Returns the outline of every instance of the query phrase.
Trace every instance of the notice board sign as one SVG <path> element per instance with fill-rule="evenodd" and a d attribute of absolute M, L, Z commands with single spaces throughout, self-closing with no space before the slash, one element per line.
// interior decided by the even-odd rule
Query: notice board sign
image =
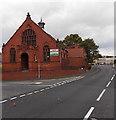
<path fill-rule="evenodd" d="M 50 49 L 50 56 L 59 56 L 59 50 L 57 49 Z"/>

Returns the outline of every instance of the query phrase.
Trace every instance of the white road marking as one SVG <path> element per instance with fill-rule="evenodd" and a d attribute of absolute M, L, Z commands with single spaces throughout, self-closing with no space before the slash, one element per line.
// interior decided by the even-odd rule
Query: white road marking
<path fill-rule="evenodd" d="M 112 82 L 113 78 L 113 76 L 111 79 Z"/>
<path fill-rule="evenodd" d="M 0 104 L 3 103 L 7 102 L 9 100 L 2 100 L 4 101 L 0 101 Z"/>
<path fill-rule="evenodd" d="M 63 83 L 58 84 L 61 86 L 62 84 Z"/>
<path fill-rule="evenodd" d="M 105 93 L 106 89 L 104 89 L 97 99 L 97 101 L 99 101 L 103 95 Z"/>
<path fill-rule="evenodd" d="M 51 89 L 49 87 L 44 89 L 47 89 L 45 90 Z"/>
<path fill-rule="evenodd" d="M 66 83 L 66 81 L 63 81 L 63 83 Z"/>
<path fill-rule="evenodd" d="M 62 83 L 58 84 L 61 85 L 62 85 Z"/>
<path fill-rule="evenodd" d="M 24 94 L 19 96 L 21 99 L 21 97 L 25 97 L 27 95 Z"/>
<path fill-rule="evenodd" d="M 107 87 L 110 85 L 111 81 L 109 82 L 108 83 L 106 86 Z"/>
<path fill-rule="evenodd" d="M 64 80 L 67 82 L 68 82 L 68 80 Z"/>
<path fill-rule="evenodd" d="M 44 91 L 44 89 L 39 90 L 42 91 Z"/>
<path fill-rule="evenodd" d="M 113 76 L 111 79 L 111 82 L 114 78 Z"/>
<path fill-rule="evenodd" d="M 61 85 L 65 84 L 63 83 L 62 81 Z"/>
<path fill-rule="evenodd" d="M 94 106 L 93 108 L 92 106 L 85 116 L 83 120 L 87 119 L 85 120 L 87 120 L 93 111 L 94 110 Z"/>
<path fill-rule="evenodd" d="M 61 85 L 61 83 L 57 83 L 57 85 Z"/>
<path fill-rule="evenodd" d="M 41 84 L 43 82 L 36 82 L 33 84 Z"/>
<path fill-rule="evenodd" d="M 34 93 L 38 93 L 40 91 L 34 91 Z"/>
<path fill-rule="evenodd" d="M 111 81 L 114 79 L 115 75 L 116 74 L 114 74 L 111 79 Z"/>
<path fill-rule="evenodd" d="M 32 93 L 27 93 L 27 95 L 32 95 L 34 93 L 30 92 Z"/>
<path fill-rule="evenodd" d="M 70 81 L 67 81 L 68 84 Z"/>
<path fill-rule="evenodd" d="M 112 69 L 115 75 L 116 71 L 114 69 Z"/>
<path fill-rule="evenodd" d="M 53 84 L 53 86 L 58 86 L 55 84 Z"/>
<path fill-rule="evenodd" d="M 16 97 L 12 97 L 14 98 L 10 98 L 10 100 L 14 100 L 18 98 Z"/>
<path fill-rule="evenodd" d="M 49 87 L 51 88 L 55 87 L 53 86 Z"/>

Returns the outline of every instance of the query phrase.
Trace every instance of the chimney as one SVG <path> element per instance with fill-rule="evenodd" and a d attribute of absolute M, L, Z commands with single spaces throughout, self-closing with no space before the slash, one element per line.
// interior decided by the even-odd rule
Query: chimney
<path fill-rule="evenodd" d="M 31 19 L 29 12 L 27 14 L 27 18 L 25 19 Z"/>

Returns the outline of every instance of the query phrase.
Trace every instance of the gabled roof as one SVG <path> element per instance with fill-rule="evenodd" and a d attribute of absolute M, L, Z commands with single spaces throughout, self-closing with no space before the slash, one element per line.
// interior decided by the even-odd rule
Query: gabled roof
<path fill-rule="evenodd" d="M 56 41 L 53 37 L 41 28 L 32 20 L 31 21 L 40 29 L 47 35 L 51 38 Z"/>
<path fill-rule="evenodd" d="M 46 32 L 35 23 L 31 18 L 29 14 L 30 13 L 28 13 L 26 18 L 24 22 L 22 24 L 16 31 L 12 36 L 7 42 L 5 45 L 8 44 L 8 43 L 15 35 L 19 30 L 25 23 L 29 18 L 30 20 L 30 21 L 42 31 L 49 37 L 53 40 L 56 41 L 51 35 Z"/>

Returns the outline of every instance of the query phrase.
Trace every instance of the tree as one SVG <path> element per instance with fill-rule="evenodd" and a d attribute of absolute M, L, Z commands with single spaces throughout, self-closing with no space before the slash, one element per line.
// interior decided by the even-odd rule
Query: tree
<path fill-rule="evenodd" d="M 72 47 L 76 44 L 80 45 L 79 46 L 79 47 L 83 47 L 85 49 L 87 56 L 88 63 L 89 61 L 90 63 L 94 61 L 93 60 L 98 58 L 101 57 L 102 57 L 99 53 L 98 49 L 99 47 L 99 46 L 95 44 L 94 40 L 89 38 L 84 40 L 82 40 L 82 38 L 77 34 L 69 34 L 71 35 L 67 35 L 63 41 L 60 41 L 60 44 L 65 46 L 65 47 L 69 46 Z"/>
<path fill-rule="evenodd" d="M 85 39 L 85 40 L 81 42 L 80 46 L 84 48 L 87 54 L 88 63 L 89 61 L 90 63 L 94 61 L 93 60 L 98 58 L 102 55 L 100 55 L 98 50 L 99 46 L 95 44 L 94 40 L 89 38 L 87 39 Z"/>
<path fill-rule="evenodd" d="M 75 44 L 80 44 L 82 42 L 82 38 L 77 34 L 70 34 L 70 37 L 68 34 L 63 41 L 63 44 L 66 46 L 73 46 Z"/>

